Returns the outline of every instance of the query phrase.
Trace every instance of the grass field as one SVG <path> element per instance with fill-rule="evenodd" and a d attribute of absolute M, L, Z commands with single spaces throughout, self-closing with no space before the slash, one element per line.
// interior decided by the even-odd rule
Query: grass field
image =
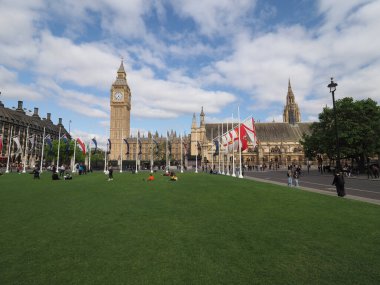
<path fill-rule="evenodd" d="M 30 174 L 10 174 L 0 176 L 0 284 L 223 284 L 380 284 L 380 206 L 292 189 L 284 187 L 224 176 L 188 173 L 180 174 L 178 182 L 170 182 L 167 177 L 156 175 L 156 181 L 146 182 L 147 174 L 114 173 L 114 181 L 108 181 L 104 173 L 95 173 L 84 176 L 75 176 L 72 181 L 52 181 L 49 173 L 44 173 L 41 180 L 34 180 Z"/>

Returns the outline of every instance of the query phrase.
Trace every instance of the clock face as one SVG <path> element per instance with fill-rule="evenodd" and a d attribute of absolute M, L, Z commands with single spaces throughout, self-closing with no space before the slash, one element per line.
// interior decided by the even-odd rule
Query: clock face
<path fill-rule="evenodd" d="M 116 92 L 114 95 L 114 100 L 117 101 L 122 101 L 123 99 L 123 94 L 119 92 Z"/>

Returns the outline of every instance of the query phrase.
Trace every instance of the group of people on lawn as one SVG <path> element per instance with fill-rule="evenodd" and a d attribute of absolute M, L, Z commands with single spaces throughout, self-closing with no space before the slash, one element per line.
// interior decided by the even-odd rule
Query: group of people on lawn
<path fill-rule="evenodd" d="M 178 179 L 178 178 L 175 173 L 175 172 L 167 172 L 163 174 L 163 176 L 167 176 L 170 177 L 170 181 L 177 181 Z M 154 181 L 154 177 L 153 174 L 150 174 L 147 180 L 148 181 Z"/>

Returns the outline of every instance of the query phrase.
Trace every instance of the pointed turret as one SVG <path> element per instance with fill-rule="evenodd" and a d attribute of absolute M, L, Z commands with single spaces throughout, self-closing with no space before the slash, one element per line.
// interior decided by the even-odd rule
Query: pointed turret
<path fill-rule="evenodd" d="M 123 59 L 122 58 L 121 64 L 118 70 L 118 73 L 124 73 L 125 74 L 126 73 L 124 67 L 123 63 Z"/>
<path fill-rule="evenodd" d="M 286 104 L 284 108 L 283 118 L 283 122 L 293 124 L 297 123 L 301 121 L 301 117 L 299 109 L 298 104 L 295 103 L 295 97 L 291 87 L 290 79 L 289 77 L 288 86 L 288 90 L 286 100 Z"/>
<path fill-rule="evenodd" d="M 203 110 L 203 106 L 202 105 L 200 116 L 200 124 L 201 126 L 205 126 L 205 114 Z"/>
<path fill-rule="evenodd" d="M 193 115 L 192 124 L 191 128 L 194 129 L 198 128 L 197 127 L 196 121 L 196 117 L 195 112 Z"/>
<path fill-rule="evenodd" d="M 289 77 L 288 86 L 287 100 L 287 104 L 290 104 L 295 103 L 295 97 L 291 87 L 290 79 Z"/>
<path fill-rule="evenodd" d="M 126 74 L 123 63 L 123 59 L 117 72 L 117 76 L 115 81 L 113 85 L 122 86 L 127 86 Z"/>

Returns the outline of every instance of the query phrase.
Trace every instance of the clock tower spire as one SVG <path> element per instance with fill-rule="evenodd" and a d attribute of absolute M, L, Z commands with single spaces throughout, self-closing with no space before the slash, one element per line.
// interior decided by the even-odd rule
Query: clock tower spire
<path fill-rule="evenodd" d="M 117 72 L 117 76 L 114 82 L 111 87 L 110 94 L 110 138 L 112 145 L 110 156 L 110 160 L 116 160 L 120 159 L 120 153 L 126 153 L 126 148 L 124 151 L 125 146 L 122 142 L 122 139 L 129 137 L 130 133 L 130 121 L 131 99 L 131 92 L 127 82 L 126 74 L 123 63 L 123 59 L 122 58 L 120 66 Z"/>

